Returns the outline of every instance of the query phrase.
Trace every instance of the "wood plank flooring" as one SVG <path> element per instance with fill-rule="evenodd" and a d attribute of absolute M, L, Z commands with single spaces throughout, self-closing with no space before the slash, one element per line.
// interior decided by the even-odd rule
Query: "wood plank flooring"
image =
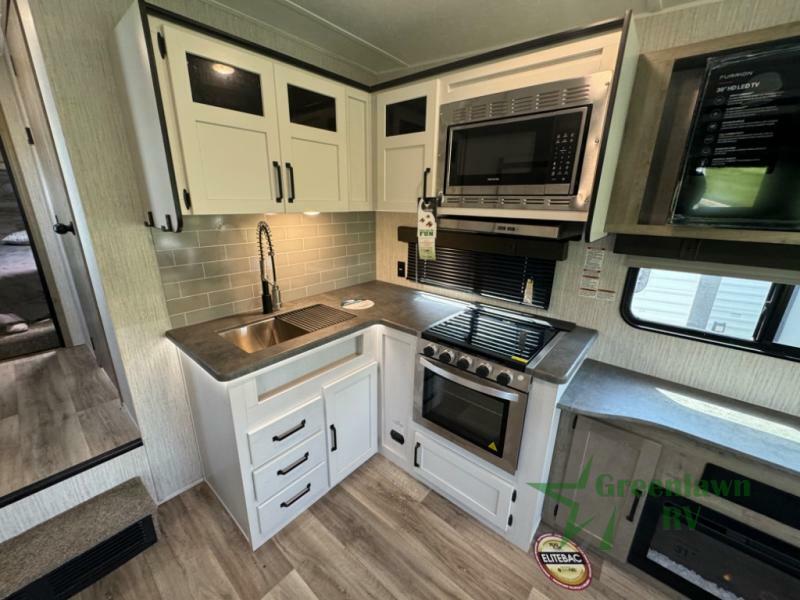
<path fill-rule="evenodd" d="M 139 438 L 140 434 L 133 420 L 122 408 L 117 390 L 104 370 L 98 367 L 91 351 L 85 345 L 59 349 L 0 363 L 0 499 L 10 493 L 100 455 Z"/>
<path fill-rule="evenodd" d="M 535 565 L 535 560 L 490 531 L 442 497 L 431 491 L 383 458 L 377 455 L 324 497 L 253 554 L 243 536 L 209 488 L 203 483 L 162 505 L 158 511 L 163 536 L 160 542 L 78 596 L 83 600 L 146 599 L 313 600 L 358 599 L 389 599 L 530 600 L 553 599 L 575 600 L 576 596 L 548 581 Z M 641 580 L 637 574 L 595 556 L 593 560 L 594 582 L 580 597 L 590 599 L 670 598 Z"/>

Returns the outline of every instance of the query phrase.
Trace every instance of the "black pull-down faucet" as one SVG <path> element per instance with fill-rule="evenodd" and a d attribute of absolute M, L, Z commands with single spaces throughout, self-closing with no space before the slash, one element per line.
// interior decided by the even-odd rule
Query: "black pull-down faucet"
<path fill-rule="evenodd" d="M 277 276 L 275 264 L 275 255 L 269 226 L 266 221 L 260 221 L 257 226 L 257 236 L 259 252 L 259 260 L 262 295 L 262 310 L 264 314 L 270 313 L 274 310 L 280 309 L 281 305 L 280 289 L 277 284 Z M 266 237 L 268 248 L 268 253 L 271 263 L 272 281 L 267 280 L 263 242 L 263 237 Z"/>

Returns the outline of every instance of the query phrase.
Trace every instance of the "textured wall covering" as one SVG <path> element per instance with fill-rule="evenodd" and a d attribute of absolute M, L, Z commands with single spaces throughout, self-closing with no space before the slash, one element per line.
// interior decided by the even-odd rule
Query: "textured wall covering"
<path fill-rule="evenodd" d="M 266 219 L 270 226 L 276 254 L 276 267 L 282 298 L 286 302 L 375 279 L 375 251 L 374 212 L 321 214 L 313 216 L 297 214 L 271 215 L 197 216 L 185 217 L 185 231 L 177 235 L 154 230 L 153 234 L 168 310 L 175 327 L 261 308 L 256 225 L 260 219 Z"/>
<path fill-rule="evenodd" d="M 92 245 L 103 284 L 135 410 L 154 480 L 158 499 L 164 499 L 203 477 L 176 348 L 163 335 L 170 325 L 151 236 L 142 223 L 141 193 L 130 152 L 131 146 L 122 109 L 124 99 L 120 97 L 108 46 L 114 26 L 130 4 L 130 0 L 52 2 L 48 0 L 34 0 L 30 5 L 88 225 Z"/>

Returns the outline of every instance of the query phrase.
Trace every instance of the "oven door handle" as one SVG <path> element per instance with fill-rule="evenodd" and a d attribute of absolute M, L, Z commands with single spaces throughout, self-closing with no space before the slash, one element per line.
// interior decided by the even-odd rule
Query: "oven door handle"
<path fill-rule="evenodd" d="M 420 356 L 419 360 L 423 367 L 453 382 L 478 392 L 500 399 L 515 402 L 520 400 L 521 393 L 502 389 L 469 379 L 455 372 L 434 363 L 424 357 Z"/>

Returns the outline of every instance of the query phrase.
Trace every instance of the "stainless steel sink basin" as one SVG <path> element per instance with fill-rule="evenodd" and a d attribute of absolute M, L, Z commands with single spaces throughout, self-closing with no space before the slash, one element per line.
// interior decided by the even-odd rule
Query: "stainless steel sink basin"
<path fill-rule="evenodd" d="M 279 316 L 221 332 L 219 335 L 236 346 L 248 353 L 256 352 L 310 332 L 306 330 L 284 321 Z"/>
<path fill-rule="evenodd" d="M 321 304 L 317 304 L 252 323 L 248 325 L 219 332 L 222 337 L 248 353 L 253 353 L 308 333 L 320 330 L 354 318 L 355 315 Z"/>

